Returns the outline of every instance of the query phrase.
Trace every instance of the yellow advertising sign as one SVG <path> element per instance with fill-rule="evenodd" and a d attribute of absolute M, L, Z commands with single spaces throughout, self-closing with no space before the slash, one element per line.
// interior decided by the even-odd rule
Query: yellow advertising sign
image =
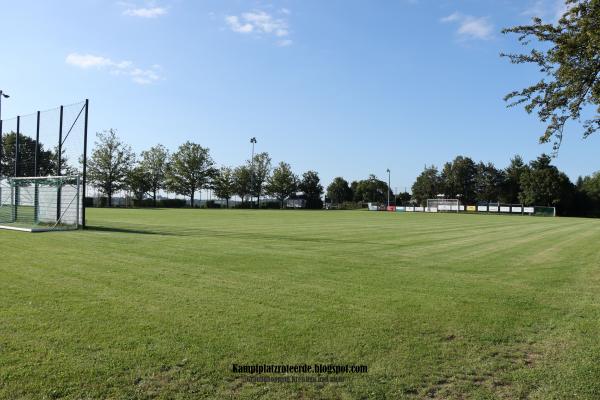
<path fill-rule="evenodd" d="M 476 206 L 472 205 L 468 205 L 470 206 L 467 206 L 467 211 L 470 212 L 475 212 L 476 210 Z"/>

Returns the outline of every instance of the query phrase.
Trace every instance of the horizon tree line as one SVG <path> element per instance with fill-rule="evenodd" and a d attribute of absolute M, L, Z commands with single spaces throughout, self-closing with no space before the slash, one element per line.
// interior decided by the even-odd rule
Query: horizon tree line
<path fill-rule="evenodd" d="M 162 190 L 172 192 L 189 198 L 191 207 L 195 206 L 195 197 L 197 192 L 204 189 L 211 189 L 216 197 L 225 201 L 228 208 L 231 197 L 238 196 L 241 200 L 241 206 L 260 207 L 261 201 L 266 196 L 277 199 L 281 208 L 284 208 L 285 200 L 300 191 L 304 193 L 307 208 L 322 208 L 322 199 L 323 190 L 317 171 L 308 171 L 299 176 L 294 173 L 288 163 L 281 162 L 273 168 L 271 158 L 267 152 L 256 153 L 254 158 L 237 167 L 225 166 L 217 167 L 209 149 L 198 144 L 188 141 L 179 146 L 175 152 L 171 153 L 163 146 L 159 144 L 141 152 L 139 159 L 129 146 L 120 139 L 114 129 L 98 132 L 94 149 L 88 161 L 88 180 L 94 185 L 107 197 L 109 208 L 112 204 L 114 195 L 121 191 L 130 191 L 140 204 L 149 194 L 157 207 L 157 195 Z"/>

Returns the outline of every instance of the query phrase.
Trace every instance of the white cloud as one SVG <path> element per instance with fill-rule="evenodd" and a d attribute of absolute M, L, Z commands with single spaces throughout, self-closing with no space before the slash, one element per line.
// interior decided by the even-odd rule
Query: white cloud
<path fill-rule="evenodd" d="M 280 46 L 288 46 L 292 44 L 292 40 L 286 39 L 289 35 L 289 29 L 287 20 L 280 18 L 274 18 L 271 14 L 258 10 L 250 12 L 245 12 L 238 16 L 234 15 L 225 16 L 225 21 L 231 30 L 235 32 L 244 34 L 271 35 L 281 39 L 276 42 Z M 286 9 L 280 9 L 281 14 L 289 15 L 290 11 Z"/>
<path fill-rule="evenodd" d="M 69 53 L 64 61 L 69 65 L 84 69 L 95 68 L 101 70 L 107 70 L 113 75 L 122 75 L 130 77 L 132 81 L 138 84 L 151 84 L 161 79 L 160 73 L 161 67 L 156 64 L 147 69 L 143 69 L 135 66 L 133 62 L 129 61 L 114 61 L 110 58 L 89 54 Z"/>
<path fill-rule="evenodd" d="M 531 17 L 538 17 L 556 23 L 574 4 L 567 5 L 564 0 L 534 0 L 520 15 Z"/>
<path fill-rule="evenodd" d="M 446 23 L 457 23 L 458 25 L 457 34 L 464 39 L 471 39 L 488 40 L 493 38 L 494 25 L 490 22 L 488 17 L 476 17 L 456 12 L 441 19 L 441 22 Z"/>
<path fill-rule="evenodd" d="M 167 14 L 167 9 L 163 7 L 140 7 L 138 8 L 129 8 L 123 11 L 123 15 L 144 18 L 156 18 Z"/>
<path fill-rule="evenodd" d="M 254 26 L 252 24 L 248 23 L 241 23 L 239 17 L 235 16 L 227 16 L 225 19 L 226 21 L 230 27 L 234 32 L 243 33 L 250 33 L 254 30 Z"/>
<path fill-rule="evenodd" d="M 66 59 L 66 63 L 75 66 L 82 68 L 101 67 L 112 65 L 112 61 L 109 59 L 104 57 L 85 54 L 72 53 L 67 55 Z"/>

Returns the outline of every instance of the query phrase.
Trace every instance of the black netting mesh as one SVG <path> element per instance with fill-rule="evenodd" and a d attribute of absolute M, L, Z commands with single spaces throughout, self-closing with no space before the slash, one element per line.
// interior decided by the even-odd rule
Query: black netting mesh
<path fill-rule="evenodd" d="M 58 184 L 58 192 L 53 196 L 46 194 L 56 190 L 47 182 L 37 181 L 34 186 L 29 185 L 20 192 L 22 183 L 15 185 L 14 181 L 20 178 L 35 177 L 62 176 L 79 177 L 78 182 L 84 183 L 83 163 L 86 135 L 87 102 L 76 103 L 1 121 L 0 156 L 0 223 L 13 219 L 15 213 L 19 216 L 17 207 L 24 207 L 24 203 L 18 204 L 21 199 L 27 204 L 31 203 L 37 213 L 54 214 L 46 210 L 57 208 L 56 214 L 59 218 L 64 204 L 62 183 Z M 72 187 L 70 186 L 64 190 L 70 200 L 77 198 L 78 205 L 71 204 L 71 209 L 78 211 L 81 224 L 83 220 L 83 194 L 71 197 Z M 30 186 L 35 187 L 36 201 L 27 198 Z M 39 223 L 39 218 L 17 218 L 26 223 L 32 222 Z M 79 185 L 78 191 L 84 187 Z M 55 198 L 51 203 L 50 198 Z M 30 209 L 24 209 L 26 213 Z M 40 193 L 45 195 L 40 197 Z"/>

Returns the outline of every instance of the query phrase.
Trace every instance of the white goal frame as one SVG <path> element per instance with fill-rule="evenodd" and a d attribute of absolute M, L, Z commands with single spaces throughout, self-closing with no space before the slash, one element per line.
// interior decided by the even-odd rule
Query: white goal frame
<path fill-rule="evenodd" d="M 82 226 L 82 217 L 83 199 L 81 195 L 81 180 L 79 175 L 66 175 L 64 176 L 23 177 L 14 177 L 0 182 L 0 229 L 5 229 L 29 232 L 38 232 L 77 229 Z"/>
<path fill-rule="evenodd" d="M 458 213 L 460 210 L 460 203 L 458 199 L 427 199 L 427 209 L 431 212 L 454 212 Z"/>

